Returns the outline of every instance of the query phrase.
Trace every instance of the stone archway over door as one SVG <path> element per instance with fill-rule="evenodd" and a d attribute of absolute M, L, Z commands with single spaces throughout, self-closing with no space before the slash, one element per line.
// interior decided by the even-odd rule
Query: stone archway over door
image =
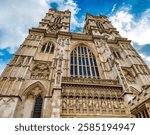
<path fill-rule="evenodd" d="M 43 97 L 44 97 L 46 92 L 44 86 L 39 82 L 37 82 L 31 85 L 22 93 L 21 97 L 22 101 L 19 101 L 16 109 L 15 116 L 16 117 L 31 118 L 33 117 L 33 112 L 34 114 L 34 117 L 42 117 L 43 101 Z M 41 106 L 37 109 L 37 104 L 36 102 L 38 98 L 39 96 L 41 99 L 40 104 Z M 37 115 L 35 115 L 36 112 L 38 112 L 34 110 L 36 109 L 37 111 L 39 108 L 41 113 Z M 35 106 L 36 104 L 36 108 Z"/>

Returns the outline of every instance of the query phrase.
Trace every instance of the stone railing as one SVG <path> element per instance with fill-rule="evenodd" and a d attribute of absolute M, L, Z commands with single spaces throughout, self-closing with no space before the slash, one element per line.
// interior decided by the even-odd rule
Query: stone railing
<path fill-rule="evenodd" d="M 81 83 L 85 84 L 83 83 L 89 84 L 93 84 L 108 85 L 120 85 L 118 81 L 116 80 L 108 80 L 104 79 L 106 80 L 102 79 L 89 78 L 85 78 L 71 77 L 63 77 L 62 79 L 62 83 Z"/>

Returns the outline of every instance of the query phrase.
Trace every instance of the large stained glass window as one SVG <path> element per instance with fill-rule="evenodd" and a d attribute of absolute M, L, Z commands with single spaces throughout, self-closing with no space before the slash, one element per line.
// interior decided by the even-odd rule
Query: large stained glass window
<path fill-rule="evenodd" d="M 70 75 L 74 77 L 82 77 L 95 78 L 99 78 L 99 74 L 98 67 L 96 61 L 96 59 L 94 55 L 89 48 L 81 45 L 77 47 L 71 52 L 70 61 Z"/>

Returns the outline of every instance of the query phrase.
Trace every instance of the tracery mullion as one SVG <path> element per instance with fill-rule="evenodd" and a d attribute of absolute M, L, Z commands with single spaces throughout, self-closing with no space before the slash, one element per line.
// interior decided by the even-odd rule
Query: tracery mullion
<path fill-rule="evenodd" d="M 86 72 L 86 77 L 88 77 L 87 67 L 86 62 L 86 53 L 85 52 L 86 48 L 85 46 L 83 50 L 84 56 L 84 60 L 85 66 L 84 64 Z"/>
<path fill-rule="evenodd" d="M 94 61 L 95 57 L 92 53 L 92 58 L 93 66 L 95 74 L 95 77 L 97 77 L 96 68 L 95 70 L 96 66 Z"/>
<path fill-rule="evenodd" d="M 79 76 L 78 75 L 77 62 L 77 53 L 75 48 L 74 56 L 74 60 L 75 64 L 74 62 L 75 68 L 75 76 Z"/>
<path fill-rule="evenodd" d="M 78 46 L 76 49 L 77 61 L 77 69 L 78 73 L 77 71 L 77 76 L 80 76 L 79 65 L 79 61 L 78 50 Z"/>
<path fill-rule="evenodd" d="M 90 54 L 89 56 L 90 52 L 90 51 L 91 50 L 87 49 L 88 51 L 87 52 L 89 65 L 90 70 L 90 74 L 93 79 L 92 69 L 90 59 Z"/>
<path fill-rule="evenodd" d="M 84 77 L 84 76 L 83 63 L 83 58 L 82 60 L 83 56 L 82 48 L 84 47 L 80 46 L 80 52 L 81 56 L 80 54 L 81 58 L 81 65 L 82 73 L 82 77 Z"/>
<path fill-rule="evenodd" d="M 44 51 L 45 54 L 46 52 L 46 50 L 48 46 L 48 42 L 47 41 Z"/>
<path fill-rule="evenodd" d="M 51 53 L 51 49 L 53 44 L 50 42 L 49 45 L 50 45 L 49 52 L 50 53 Z"/>
<path fill-rule="evenodd" d="M 73 66 L 73 76 L 75 76 L 75 64 L 74 59 L 75 55 L 73 51 L 73 59 L 72 57 L 73 63 L 72 62 Z"/>
<path fill-rule="evenodd" d="M 82 72 L 82 58 L 81 51 L 81 47 L 79 45 L 78 49 L 79 57 L 78 62 L 79 60 L 79 75 L 82 76 L 83 75 Z"/>

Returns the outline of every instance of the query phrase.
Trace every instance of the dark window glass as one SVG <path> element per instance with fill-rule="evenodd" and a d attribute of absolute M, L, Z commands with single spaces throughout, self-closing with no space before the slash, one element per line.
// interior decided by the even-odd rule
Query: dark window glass
<path fill-rule="evenodd" d="M 83 71 L 85 77 L 86 75 L 86 67 L 83 67 Z"/>
<path fill-rule="evenodd" d="M 34 107 L 33 116 L 33 118 L 40 118 L 41 117 L 42 103 L 42 97 L 40 96 L 39 95 L 36 99 Z"/>
<path fill-rule="evenodd" d="M 94 66 L 93 68 L 92 66 L 92 75 L 95 76 Z"/>
<path fill-rule="evenodd" d="M 74 57 L 74 64 L 77 64 L 77 57 Z"/>
<path fill-rule="evenodd" d="M 50 52 L 51 53 L 55 52 L 54 51 L 54 45 L 52 45 Z"/>
<path fill-rule="evenodd" d="M 93 66 L 93 62 L 91 57 L 90 60 L 91 66 Z"/>
<path fill-rule="evenodd" d="M 87 54 L 87 52 L 86 48 L 84 48 L 85 50 L 85 54 Z"/>
<path fill-rule="evenodd" d="M 71 64 L 73 64 L 73 56 L 71 56 Z"/>
<path fill-rule="evenodd" d="M 94 59 L 94 65 L 97 66 L 96 59 L 94 57 L 93 61 Z"/>
<path fill-rule="evenodd" d="M 82 54 L 84 54 L 83 49 L 83 47 L 81 47 Z"/>
<path fill-rule="evenodd" d="M 79 66 L 79 72 L 81 76 L 82 74 L 82 68 L 83 67 Z"/>
<path fill-rule="evenodd" d="M 73 75 L 73 66 L 71 66 L 70 74 Z"/>
<path fill-rule="evenodd" d="M 88 66 L 87 68 L 88 76 L 91 76 L 90 72 L 90 68 Z"/>
<path fill-rule="evenodd" d="M 149 118 L 149 115 L 146 109 L 145 111 L 145 115 L 146 113 L 147 118 Z"/>
<path fill-rule="evenodd" d="M 145 119 L 146 117 L 146 116 L 143 110 L 142 114 Z"/>
<path fill-rule="evenodd" d="M 48 45 L 46 49 L 46 53 L 48 53 L 50 48 L 50 45 Z"/>
<path fill-rule="evenodd" d="M 99 76 L 98 67 L 95 67 L 96 72 L 96 76 Z"/>
<path fill-rule="evenodd" d="M 75 75 L 78 75 L 77 68 L 77 66 L 75 66 Z"/>
<path fill-rule="evenodd" d="M 41 51 L 42 52 L 44 52 L 46 45 L 43 45 Z"/>
<path fill-rule="evenodd" d="M 85 61 L 83 56 L 82 59 L 82 64 L 85 65 Z"/>
<path fill-rule="evenodd" d="M 89 65 L 89 62 L 87 57 L 86 60 L 86 64 Z"/>
<path fill-rule="evenodd" d="M 79 65 L 81 65 L 81 57 L 77 58 L 79 59 Z"/>
<path fill-rule="evenodd" d="M 78 48 L 78 54 L 80 54 L 81 53 L 80 48 L 79 46 Z"/>

